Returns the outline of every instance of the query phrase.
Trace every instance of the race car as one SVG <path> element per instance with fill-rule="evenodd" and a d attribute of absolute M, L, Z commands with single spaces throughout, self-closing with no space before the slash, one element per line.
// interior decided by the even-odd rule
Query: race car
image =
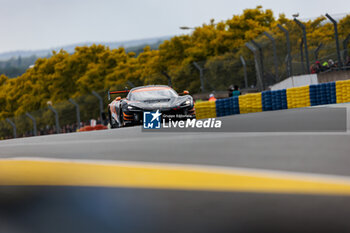
<path fill-rule="evenodd" d="M 134 88 L 130 90 L 116 91 L 108 91 L 108 98 L 110 99 L 111 94 L 118 94 L 127 93 L 126 98 L 121 98 L 120 96 L 113 100 L 108 106 L 108 111 L 109 121 L 111 128 L 117 128 L 125 126 L 129 126 L 142 124 L 143 120 L 143 114 L 145 111 L 150 112 L 158 110 L 165 118 L 172 117 L 174 121 L 183 118 L 191 118 L 195 117 L 195 112 L 193 98 L 189 95 L 188 91 L 184 91 L 181 96 L 174 90 L 171 87 L 163 85 L 151 85 L 147 86 L 143 86 Z"/>

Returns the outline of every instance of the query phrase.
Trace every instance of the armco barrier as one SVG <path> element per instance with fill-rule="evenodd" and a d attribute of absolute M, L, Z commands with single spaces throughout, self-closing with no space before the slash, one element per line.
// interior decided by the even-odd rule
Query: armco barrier
<path fill-rule="evenodd" d="M 200 102 L 195 104 L 197 120 L 198 119 L 220 117 L 229 115 L 255 112 L 268 111 L 287 109 L 321 105 L 350 102 L 350 80 L 349 80 L 317 84 L 313 84 L 308 86 L 298 87 L 280 90 L 266 91 L 259 93 L 248 94 L 237 97 L 232 97 L 224 99 L 219 99 L 214 102 Z"/>

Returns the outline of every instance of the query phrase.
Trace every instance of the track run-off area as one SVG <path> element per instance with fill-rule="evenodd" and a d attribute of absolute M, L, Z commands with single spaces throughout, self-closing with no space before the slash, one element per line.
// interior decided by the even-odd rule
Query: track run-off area
<path fill-rule="evenodd" d="M 137 127 L 16 139 L 0 141 L 0 232 L 26 232 L 29 228 L 36 232 L 345 232 L 350 231 L 350 223 L 347 218 L 350 213 L 350 150 L 349 107 L 346 103 L 315 108 L 292 109 L 278 111 L 246 114 L 217 118 L 222 120 L 227 132 L 146 132 Z"/>

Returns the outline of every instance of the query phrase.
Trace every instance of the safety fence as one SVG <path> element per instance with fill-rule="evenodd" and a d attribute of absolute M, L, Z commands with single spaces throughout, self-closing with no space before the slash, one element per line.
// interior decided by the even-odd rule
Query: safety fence
<path fill-rule="evenodd" d="M 195 103 L 196 113 L 196 118 L 198 119 L 211 118 L 237 114 L 251 113 L 256 112 L 279 110 L 285 109 L 300 108 L 312 106 L 331 104 L 350 102 L 350 80 L 340 81 L 327 83 L 317 84 L 280 90 L 268 91 L 264 91 L 260 93 L 254 93 L 217 100 L 209 102 L 210 101 Z"/>
<path fill-rule="evenodd" d="M 27 112 L 24 114 L 19 115 L 0 120 L 0 139 L 6 139 L 23 137 L 45 135 L 63 133 L 70 133 L 79 131 L 96 130 L 102 129 L 100 125 L 106 125 L 106 107 L 109 101 L 108 100 L 105 91 L 93 91 L 92 93 L 57 103 L 48 102 L 47 106 L 36 111 Z M 93 127 L 97 124 L 97 128 Z"/>
<path fill-rule="evenodd" d="M 350 59 L 349 55 L 350 45 L 350 35 L 345 14 L 334 16 L 335 22 L 330 15 L 321 18 L 315 18 L 302 21 L 295 20 L 275 25 L 268 30 L 260 33 L 256 37 L 234 50 L 230 50 L 219 56 L 214 56 L 205 60 L 189 61 L 183 64 L 179 67 L 175 66 L 153 75 L 150 82 L 145 84 L 154 84 L 154 77 L 157 77 L 157 82 L 165 84 L 167 83 L 179 91 L 188 90 L 192 93 L 201 93 L 226 91 L 232 86 L 238 86 L 242 89 L 249 89 L 253 88 L 261 91 L 268 90 L 270 86 L 280 82 L 288 78 L 303 75 L 332 72 L 342 70 L 350 70 Z M 326 27 L 322 33 L 323 36 L 317 36 L 317 32 L 314 33 L 315 29 L 319 30 L 320 27 Z M 336 22 L 340 24 L 333 24 Z"/>

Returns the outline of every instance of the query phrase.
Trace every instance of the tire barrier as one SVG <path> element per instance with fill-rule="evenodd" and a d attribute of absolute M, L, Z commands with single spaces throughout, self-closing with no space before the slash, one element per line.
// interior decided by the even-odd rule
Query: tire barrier
<path fill-rule="evenodd" d="M 260 93 L 254 93 L 252 94 L 248 94 L 239 96 L 239 106 L 240 112 L 241 114 L 245 113 L 260 112 L 262 111 L 262 94 Z"/>
<path fill-rule="evenodd" d="M 309 86 L 304 86 L 302 87 L 296 87 L 287 89 L 287 101 L 288 107 L 289 109 L 294 108 L 310 107 L 310 95 Z"/>
<path fill-rule="evenodd" d="M 77 132 L 92 131 L 99 130 L 103 130 L 108 129 L 106 126 L 99 124 L 95 126 L 85 126 L 82 128 L 78 130 L 77 131 Z"/>
<path fill-rule="evenodd" d="M 205 101 L 203 102 L 199 102 L 195 103 L 196 117 L 198 119 L 213 118 L 217 117 L 216 110 L 216 101 Z"/>
<path fill-rule="evenodd" d="M 336 101 L 337 103 L 341 103 L 350 102 L 350 80 L 346 80 L 342 81 L 337 81 L 336 84 Z"/>
<path fill-rule="evenodd" d="M 328 104 L 333 104 L 337 103 L 336 90 L 336 86 L 335 82 L 330 82 L 332 83 L 324 83 L 316 85 L 311 85 L 309 86 L 310 94 L 310 100 L 311 106 L 321 105 Z"/>
<path fill-rule="evenodd" d="M 238 114 L 240 113 L 239 108 L 239 103 L 238 96 L 234 96 L 236 97 L 232 97 L 224 99 L 220 99 L 216 100 L 216 113 L 217 117 L 225 116 L 230 115 Z"/>
<path fill-rule="evenodd" d="M 288 107 L 287 102 L 287 98 L 286 89 L 281 90 L 267 91 L 262 92 L 262 107 L 263 111 L 267 111 L 278 110 L 287 109 Z"/>
<path fill-rule="evenodd" d="M 260 93 L 248 94 L 237 97 L 232 97 L 224 99 L 219 99 L 214 102 L 200 102 L 195 104 L 196 112 L 196 118 L 198 119 L 220 117 L 230 115 L 256 112 L 298 108 L 321 105 L 341 103 L 350 102 L 350 80 L 318 84 L 313 84 L 308 86 L 298 87 L 280 90 L 268 91 L 264 91 Z"/>

